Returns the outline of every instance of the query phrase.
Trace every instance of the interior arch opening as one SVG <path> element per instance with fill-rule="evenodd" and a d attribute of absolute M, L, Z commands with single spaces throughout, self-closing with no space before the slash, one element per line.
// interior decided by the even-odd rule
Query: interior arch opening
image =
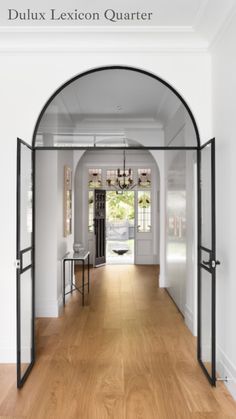
<path fill-rule="evenodd" d="M 115 197 L 127 193 L 134 198 L 134 221 L 126 207 L 125 211 L 129 213 L 122 227 L 128 241 L 134 240 L 132 262 L 140 272 L 150 272 L 155 285 L 166 289 L 183 316 L 186 324 L 192 333 L 196 334 L 197 228 L 197 185 L 196 154 L 199 147 L 199 136 L 195 120 L 186 102 L 169 84 L 148 72 L 132 68 L 116 66 L 92 70 L 82 74 L 67 82 L 51 97 L 44 107 L 36 124 L 33 141 L 35 157 L 35 249 L 36 317 L 58 317 L 67 299 L 65 292 L 71 293 L 73 281 L 77 273 L 73 266 L 61 269 L 67 254 L 73 253 L 74 244 L 84 248 L 85 253 L 90 252 L 90 261 L 94 267 L 103 265 L 106 261 L 106 253 L 113 255 L 118 251 L 119 262 L 133 246 L 120 240 L 117 248 L 113 235 L 106 237 L 102 253 L 96 254 L 97 236 L 96 223 L 98 219 L 114 233 L 114 225 L 117 219 L 106 220 L 103 210 L 96 219 L 96 208 L 106 208 L 106 193 Z M 113 206 L 117 209 L 118 199 Z M 96 193 L 99 201 L 96 207 Z"/>
<path fill-rule="evenodd" d="M 199 144 L 199 136 L 197 126 L 190 109 L 178 92 L 166 82 L 155 76 L 139 69 L 117 66 L 93 69 L 67 82 L 51 97 L 43 109 L 36 125 L 34 136 L 34 143 L 36 152 L 36 244 L 36 265 L 41 267 L 50 250 L 43 243 L 47 242 L 49 231 L 54 239 L 54 248 L 55 260 L 49 275 L 49 262 L 45 272 L 36 269 L 36 287 L 40 283 L 38 295 L 42 293 L 42 284 L 49 277 L 55 277 L 55 287 L 60 295 L 61 279 L 61 261 L 64 255 L 73 248 L 73 243 L 77 242 L 91 252 L 93 265 L 98 266 L 96 262 L 96 224 L 94 208 L 89 202 L 94 200 L 93 189 L 100 189 L 112 192 L 123 192 L 119 186 L 118 170 L 122 170 L 124 149 L 127 154 L 126 169 L 131 171 L 135 166 L 134 187 L 129 185 L 130 195 L 135 192 L 134 204 L 135 220 L 124 220 L 123 232 L 127 239 L 127 243 L 118 242 L 119 250 L 128 254 L 133 246 L 132 262 L 138 264 L 160 264 L 159 285 L 166 288 L 184 316 L 191 331 L 196 334 L 196 304 L 195 300 L 197 259 L 196 240 L 197 234 L 196 151 Z M 64 191 L 63 176 L 65 166 L 71 169 L 71 218 L 67 220 L 69 231 L 65 234 L 65 209 L 62 204 Z M 146 227 L 140 230 L 139 211 L 147 217 L 148 209 L 140 210 L 141 192 L 146 196 L 152 194 L 151 202 L 152 213 Z M 151 170 L 151 189 L 142 190 L 138 186 L 140 169 Z M 47 214 L 50 198 L 58 215 L 49 226 L 44 220 Z M 89 187 L 89 170 L 100 174 L 100 184 L 93 188 Z M 106 237 L 102 252 L 115 255 L 117 247 L 112 238 L 112 232 L 108 249 Z M 104 220 L 104 224 L 112 231 L 117 220 Z M 46 181 L 48 190 L 41 193 L 40 185 Z M 55 303 L 55 314 L 59 313 L 60 301 Z M 113 172 L 113 179 L 108 186 L 108 173 Z M 56 195 L 51 198 L 50 191 L 53 187 Z M 103 254 L 99 263 L 107 262 Z M 38 312 L 41 316 L 42 311 L 38 302 Z M 125 255 L 122 260 L 118 252 L 117 259 L 125 261 Z M 134 244 L 128 243 L 135 236 Z M 54 184 L 50 185 L 50 179 L 54 179 Z"/>
<path fill-rule="evenodd" d="M 89 249 L 94 266 L 98 266 L 95 260 L 96 247 L 95 190 L 101 189 L 105 191 L 106 201 L 105 232 L 104 236 L 105 244 L 105 261 L 109 264 L 160 264 L 159 252 L 160 232 L 159 220 L 160 216 L 158 198 L 160 194 L 160 172 L 156 161 L 148 150 L 126 150 L 126 159 L 127 171 L 131 170 L 132 182 L 131 187 L 123 190 L 119 189 L 117 170 L 123 170 L 124 150 L 102 150 L 98 148 L 85 152 L 76 165 L 74 181 L 74 241 L 82 243 Z"/>

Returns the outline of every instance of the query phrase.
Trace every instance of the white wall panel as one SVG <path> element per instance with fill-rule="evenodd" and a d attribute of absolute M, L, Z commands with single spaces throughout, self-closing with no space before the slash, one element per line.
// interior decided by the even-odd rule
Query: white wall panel
<path fill-rule="evenodd" d="M 221 260 L 221 265 L 217 267 L 216 275 L 217 299 L 217 317 L 216 321 L 217 327 L 217 367 L 218 371 L 223 378 L 226 375 L 232 379 L 234 379 L 226 384 L 236 399 L 236 335 L 235 330 L 236 308 L 235 300 L 236 292 L 236 269 L 235 260 L 236 238 L 236 220 L 235 216 L 236 210 L 236 197 L 235 190 L 236 168 L 235 159 L 236 153 L 235 130 L 236 100 L 236 57 L 235 53 L 236 25 L 236 17 L 234 15 L 222 35 L 212 52 L 213 98 L 213 120 L 214 134 L 216 138 L 216 251 L 217 259 Z"/>

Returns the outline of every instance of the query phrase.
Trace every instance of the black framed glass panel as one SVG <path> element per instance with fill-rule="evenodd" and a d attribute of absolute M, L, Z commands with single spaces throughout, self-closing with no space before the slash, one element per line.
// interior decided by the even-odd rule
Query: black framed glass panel
<path fill-rule="evenodd" d="M 34 263 L 33 240 L 33 152 L 30 146 L 18 138 L 17 149 L 17 387 L 20 388 L 24 383 L 31 370 L 34 363 Z"/>
<path fill-rule="evenodd" d="M 203 370 L 211 384 L 215 386 L 216 380 L 216 357 L 215 314 L 216 288 L 216 274 L 215 272 L 216 266 L 219 262 L 215 260 L 216 256 L 215 229 L 215 140 L 212 139 L 201 147 L 198 151 L 198 218 L 198 278 L 198 359 Z"/>

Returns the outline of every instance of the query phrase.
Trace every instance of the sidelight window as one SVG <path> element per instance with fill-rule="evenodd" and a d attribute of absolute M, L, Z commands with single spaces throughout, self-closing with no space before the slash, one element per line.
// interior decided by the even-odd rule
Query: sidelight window
<path fill-rule="evenodd" d="M 149 191 L 138 191 L 138 232 L 150 232 L 151 230 L 151 192 Z"/>
<path fill-rule="evenodd" d="M 90 232 L 94 232 L 94 193 L 93 191 L 89 191 L 88 194 L 88 231 Z"/>

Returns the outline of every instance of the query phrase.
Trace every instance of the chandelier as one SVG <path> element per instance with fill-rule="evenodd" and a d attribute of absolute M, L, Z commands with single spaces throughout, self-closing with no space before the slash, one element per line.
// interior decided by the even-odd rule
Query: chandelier
<path fill-rule="evenodd" d="M 124 149 L 123 154 L 123 169 L 118 168 L 117 171 L 117 180 L 116 185 L 118 189 L 123 190 L 129 190 L 135 187 L 135 185 L 133 182 L 132 176 L 132 172 L 131 168 L 126 169 L 126 152 Z"/>

